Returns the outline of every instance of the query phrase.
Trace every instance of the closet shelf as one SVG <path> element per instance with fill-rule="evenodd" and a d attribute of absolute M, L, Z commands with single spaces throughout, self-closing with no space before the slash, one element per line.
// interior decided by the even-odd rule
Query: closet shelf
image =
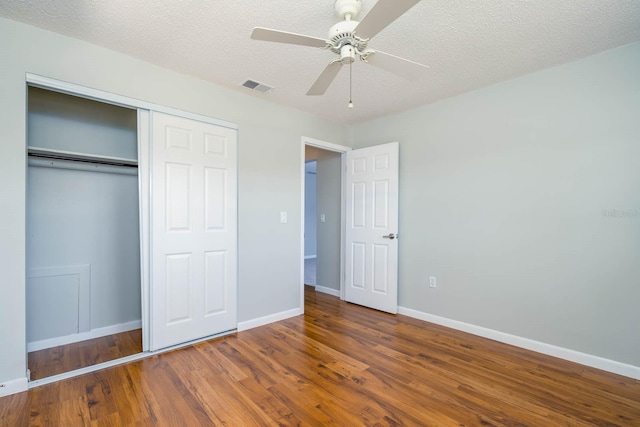
<path fill-rule="evenodd" d="M 28 146 L 28 155 L 32 156 L 55 159 L 68 160 L 75 160 L 93 162 L 111 165 L 137 166 L 139 162 L 135 159 L 122 158 L 118 157 L 106 156 L 75 152 Z"/>

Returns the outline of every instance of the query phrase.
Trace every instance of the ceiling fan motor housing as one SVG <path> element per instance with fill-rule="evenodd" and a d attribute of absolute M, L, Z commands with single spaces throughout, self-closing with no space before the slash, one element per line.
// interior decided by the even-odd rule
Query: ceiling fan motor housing
<path fill-rule="evenodd" d="M 358 21 L 345 20 L 337 23 L 331 27 L 328 37 L 328 48 L 337 54 L 340 54 L 342 62 L 345 63 L 345 52 L 343 48 L 348 47 L 352 47 L 353 54 L 359 54 L 364 51 L 367 47 L 368 40 L 359 38 L 354 32 L 355 29 L 359 23 Z"/>
<path fill-rule="evenodd" d="M 359 22 L 357 21 L 340 21 L 332 26 L 329 31 L 328 38 L 331 43 L 336 46 L 339 41 L 345 38 L 352 37 L 353 32 Z"/>

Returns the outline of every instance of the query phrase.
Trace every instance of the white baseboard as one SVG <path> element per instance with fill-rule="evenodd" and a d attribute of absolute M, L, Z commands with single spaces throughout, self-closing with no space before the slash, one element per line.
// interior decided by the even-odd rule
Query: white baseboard
<path fill-rule="evenodd" d="M 421 320 L 458 330 L 511 345 L 573 362 L 617 374 L 640 380 L 640 367 L 619 362 L 561 347 L 478 326 L 462 322 L 403 307 L 398 307 L 398 313 Z"/>
<path fill-rule="evenodd" d="M 303 309 L 299 308 L 289 310 L 285 311 L 262 317 L 246 321 L 239 322 L 237 328 L 238 332 L 243 331 L 261 326 L 303 314 Z"/>
<path fill-rule="evenodd" d="M 24 378 L 20 378 L 0 383 L 0 398 L 25 391 L 27 391 L 28 387 L 28 381 L 26 377 L 22 377 Z"/>
<path fill-rule="evenodd" d="M 335 296 L 340 297 L 340 290 L 327 287 L 321 286 L 316 285 L 315 288 L 316 291 L 324 293 Z"/>
<path fill-rule="evenodd" d="M 304 259 L 312 259 L 317 258 L 317 255 L 306 255 L 305 254 Z"/>
<path fill-rule="evenodd" d="M 85 332 L 47 339 L 28 343 L 27 348 L 28 352 L 36 351 L 58 346 L 87 340 L 124 332 L 141 328 L 142 324 L 141 320 L 131 321 L 132 322 L 123 323 L 95 329 Z"/>

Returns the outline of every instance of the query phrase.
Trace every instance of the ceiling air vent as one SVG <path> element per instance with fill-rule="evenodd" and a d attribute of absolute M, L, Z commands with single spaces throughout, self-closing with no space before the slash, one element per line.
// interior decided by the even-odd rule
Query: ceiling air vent
<path fill-rule="evenodd" d="M 262 93 L 268 93 L 274 88 L 272 87 L 264 84 L 248 79 L 242 83 L 242 86 L 248 88 L 252 90 L 258 91 Z"/>

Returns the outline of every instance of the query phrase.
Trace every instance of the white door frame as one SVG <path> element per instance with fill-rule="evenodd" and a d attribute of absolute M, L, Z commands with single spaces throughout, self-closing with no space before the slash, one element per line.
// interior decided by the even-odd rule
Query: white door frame
<path fill-rule="evenodd" d="M 302 136 L 301 141 L 301 238 L 301 247 L 300 258 L 301 262 L 300 291 L 300 307 L 304 313 L 304 242 L 305 220 L 305 147 L 310 146 L 329 151 L 337 152 L 341 154 L 341 206 L 340 259 L 340 298 L 344 301 L 344 295 L 345 247 L 345 190 L 344 185 L 345 163 L 345 153 L 353 149 L 350 147 L 336 144 L 304 136 Z"/>
<path fill-rule="evenodd" d="M 143 342 L 143 352 L 149 354 L 150 300 L 151 291 L 150 274 L 150 249 L 151 245 L 150 224 L 150 203 L 151 197 L 150 178 L 150 152 L 151 148 L 150 141 L 149 116 L 150 111 L 155 111 L 199 121 L 237 130 L 237 124 L 148 102 L 88 87 L 30 73 L 26 73 L 25 79 L 26 85 L 80 97 L 100 102 L 137 110 L 138 114 L 138 159 L 140 228 L 141 272 L 141 307 Z M 64 375 L 58 375 L 56 379 L 63 379 Z M 83 368 L 88 372 L 94 371 L 90 368 Z M 28 352 L 25 346 L 25 358 Z M 77 376 L 85 372 L 76 372 Z M 49 381 L 38 381 L 43 384 Z M 25 153 L 27 149 L 25 140 Z"/>

